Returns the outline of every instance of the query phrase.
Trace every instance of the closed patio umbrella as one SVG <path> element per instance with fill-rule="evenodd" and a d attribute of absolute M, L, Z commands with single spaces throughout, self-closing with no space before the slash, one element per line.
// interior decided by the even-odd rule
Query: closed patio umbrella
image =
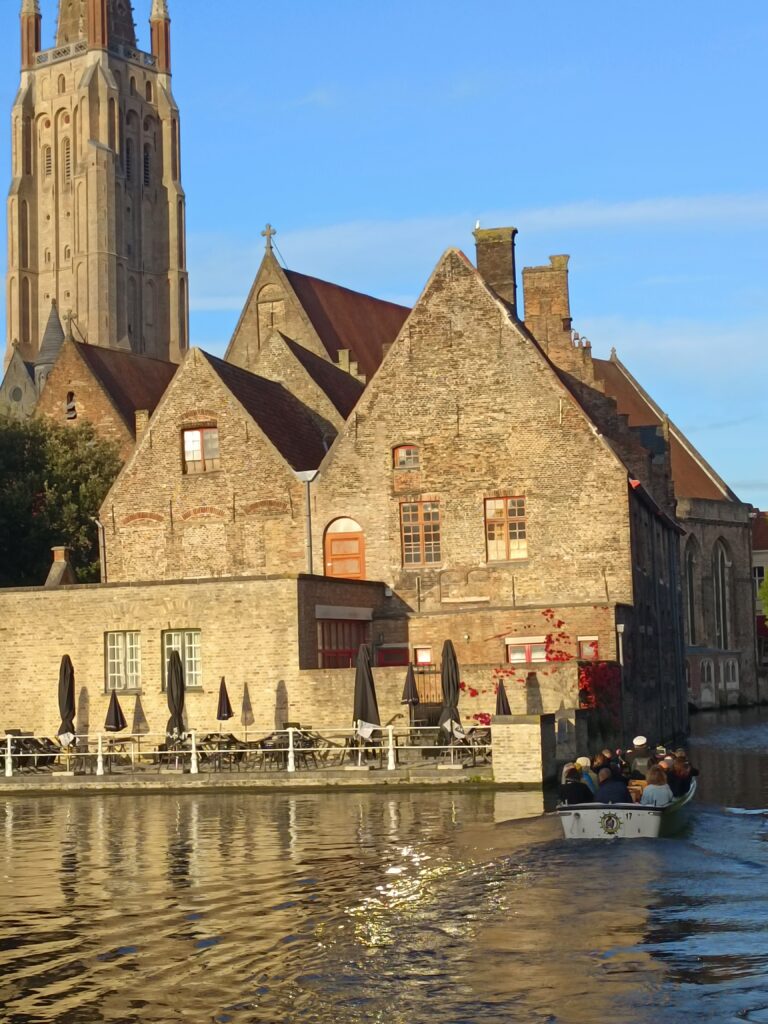
<path fill-rule="evenodd" d="M 178 651 L 171 651 L 168 662 L 166 687 L 167 691 L 167 702 L 171 714 L 167 724 L 166 732 L 169 737 L 178 738 L 185 732 L 183 716 L 185 697 L 185 685 L 183 668 Z"/>
<path fill-rule="evenodd" d="M 374 731 L 381 728 L 380 718 L 371 667 L 369 650 L 367 645 L 361 645 L 359 649 L 356 664 L 354 699 L 354 720 L 356 729 L 359 736 L 364 739 L 369 739 Z"/>
<path fill-rule="evenodd" d="M 230 702 L 224 676 L 222 676 L 220 683 L 219 698 L 216 719 L 220 722 L 226 721 L 234 717 L 234 713 Z"/>
<path fill-rule="evenodd" d="M 75 693 L 75 677 L 73 664 L 67 653 L 62 658 L 59 675 L 58 692 L 58 698 L 59 710 L 62 720 L 57 734 L 62 746 L 67 747 L 75 740 L 75 730 L 74 717 L 76 712 Z"/>
<path fill-rule="evenodd" d="M 463 740 L 465 734 L 458 711 L 460 675 L 458 663 L 454 647 L 450 640 L 445 640 L 442 651 L 441 682 L 443 705 L 438 725 L 447 731 L 452 740 L 455 736 Z"/>
<path fill-rule="evenodd" d="M 401 703 L 414 707 L 420 704 L 420 699 L 413 669 L 413 665 L 409 663 L 404 686 L 401 701 Z"/>
<path fill-rule="evenodd" d="M 495 714 L 498 716 L 507 716 L 511 715 L 511 711 L 503 680 L 500 680 L 498 685 Z"/>
<path fill-rule="evenodd" d="M 116 733 L 127 729 L 127 723 L 118 700 L 116 691 L 113 690 L 111 696 L 107 715 L 104 728 L 108 732 Z"/>

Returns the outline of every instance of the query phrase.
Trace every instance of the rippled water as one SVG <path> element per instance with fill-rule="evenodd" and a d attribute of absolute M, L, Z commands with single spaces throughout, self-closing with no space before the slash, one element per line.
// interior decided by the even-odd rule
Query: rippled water
<path fill-rule="evenodd" d="M 703 769 L 701 798 L 687 835 L 669 840 L 582 844 L 562 841 L 558 821 L 538 815 L 542 798 L 535 794 L 434 792 L 288 795 L 229 794 L 62 797 L 0 802 L 0 1000 L 2 1022 L 79 1024 L 300 1022 L 304 1024 L 568 1022 L 739 1021 L 768 1022 L 768 817 L 758 812 L 768 805 L 768 716 L 750 711 L 729 717 L 699 716 L 692 753 Z"/>

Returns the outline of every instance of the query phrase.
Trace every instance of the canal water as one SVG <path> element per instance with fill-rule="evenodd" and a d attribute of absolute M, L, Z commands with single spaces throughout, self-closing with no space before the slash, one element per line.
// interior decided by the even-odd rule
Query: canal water
<path fill-rule="evenodd" d="M 690 750 L 702 773 L 698 804 L 686 834 L 672 840 L 566 844 L 553 817 L 542 816 L 539 794 L 427 791 L 291 795 L 223 794 L 61 797 L 0 801 L 0 1019 L 6 1024 L 124 1024 L 294 1022 L 305 1024 L 445 1024 L 703 1022 L 768 1022 L 768 712 L 750 711 L 697 716 Z"/>

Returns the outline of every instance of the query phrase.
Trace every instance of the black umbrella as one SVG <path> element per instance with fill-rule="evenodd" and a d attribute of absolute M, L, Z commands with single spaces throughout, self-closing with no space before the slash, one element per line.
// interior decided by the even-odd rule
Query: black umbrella
<path fill-rule="evenodd" d="M 218 705 L 216 718 L 218 722 L 226 721 L 234 717 L 234 713 L 230 702 L 224 677 L 221 678 Z"/>
<path fill-rule="evenodd" d="M 185 697 L 185 685 L 183 669 L 179 653 L 175 650 L 170 653 L 167 669 L 167 681 L 166 685 L 168 706 L 171 713 L 166 730 L 168 737 L 179 737 L 185 732 L 183 716 Z"/>
<path fill-rule="evenodd" d="M 104 728 L 108 732 L 120 732 L 127 728 L 127 723 L 118 700 L 116 691 L 113 690 L 111 696 L 107 715 Z"/>
<path fill-rule="evenodd" d="M 438 724 L 448 732 L 452 739 L 456 736 L 463 738 L 464 732 L 458 710 L 460 676 L 458 663 L 454 647 L 450 640 L 445 640 L 442 651 L 441 684 L 443 699 L 443 705 Z"/>
<path fill-rule="evenodd" d="M 401 701 L 402 704 L 406 704 L 414 707 L 420 704 L 420 699 L 414 675 L 413 665 L 409 663 L 404 686 Z"/>
<path fill-rule="evenodd" d="M 509 716 L 512 714 L 503 680 L 500 680 L 498 685 L 495 714 L 498 716 Z"/>
<path fill-rule="evenodd" d="M 255 718 L 253 712 L 252 704 L 249 692 L 248 684 L 246 683 L 244 687 L 243 697 L 241 711 L 241 724 L 247 728 L 247 727 L 254 724 Z"/>
<path fill-rule="evenodd" d="M 373 676 L 371 668 L 369 649 L 366 645 L 361 645 L 357 656 L 356 667 L 354 697 L 354 720 L 358 735 L 365 739 L 369 739 L 373 731 L 381 726 Z"/>
<path fill-rule="evenodd" d="M 57 734 L 63 746 L 69 746 L 75 739 L 75 732 L 74 717 L 76 712 L 75 695 L 75 679 L 74 668 L 69 655 L 65 654 L 62 658 L 59 675 L 58 692 L 59 710 L 62 720 Z"/>

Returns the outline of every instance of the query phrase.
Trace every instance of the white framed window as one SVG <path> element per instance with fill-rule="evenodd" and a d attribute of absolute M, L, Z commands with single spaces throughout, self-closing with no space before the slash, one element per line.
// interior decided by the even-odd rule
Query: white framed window
<path fill-rule="evenodd" d="M 714 665 L 712 659 L 702 659 L 700 666 L 700 678 L 701 684 L 710 686 L 714 684 Z"/>
<path fill-rule="evenodd" d="M 526 558 L 528 554 L 527 545 L 526 501 L 524 496 L 485 499 L 485 519 L 487 554 L 487 561 L 503 561 Z"/>
<path fill-rule="evenodd" d="M 424 667 L 431 666 L 433 663 L 432 651 L 431 647 L 414 647 L 414 662 L 417 667 Z"/>
<path fill-rule="evenodd" d="M 578 648 L 578 656 L 579 660 L 590 661 L 595 661 L 599 660 L 599 640 L 598 636 L 581 636 L 577 638 Z"/>
<path fill-rule="evenodd" d="M 165 689 L 167 676 L 168 662 L 171 652 L 175 650 L 179 653 L 182 664 L 186 689 L 197 689 L 202 688 L 201 653 L 201 631 L 197 629 L 183 629 L 181 630 L 170 630 L 163 633 L 163 688 Z"/>
<path fill-rule="evenodd" d="M 140 635 L 139 631 L 115 631 L 105 633 L 106 685 L 107 691 L 138 691 L 141 687 L 141 668 Z"/>
<path fill-rule="evenodd" d="M 189 475 L 220 470 L 219 434 L 216 426 L 183 430 L 183 444 L 184 472 Z"/>
<path fill-rule="evenodd" d="M 527 664 L 547 662 L 546 637 L 507 637 L 505 641 L 507 662 L 513 664 Z"/>

